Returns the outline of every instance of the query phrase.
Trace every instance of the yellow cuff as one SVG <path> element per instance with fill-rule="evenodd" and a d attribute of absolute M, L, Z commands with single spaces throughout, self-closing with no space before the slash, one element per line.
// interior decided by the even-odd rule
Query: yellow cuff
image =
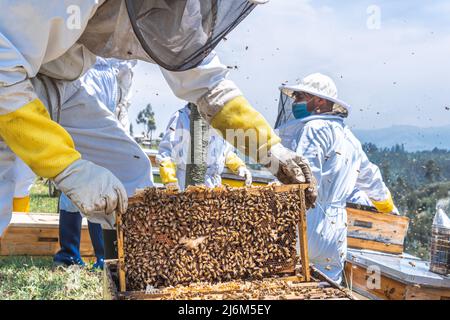
<path fill-rule="evenodd" d="M 254 109 L 244 97 L 240 96 L 229 101 L 214 117 L 211 122 L 211 125 L 220 132 L 225 139 L 232 145 L 236 147 L 247 156 L 258 159 L 262 156 L 266 155 L 267 151 L 274 145 L 282 141 L 274 132 L 271 127 L 262 115 Z"/>
<path fill-rule="evenodd" d="M 25 196 L 27 197 L 19 198 L 14 198 L 13 203 L 13 212 L 22 212 L 29 213 L 30 209 L 30 196 Z"/>
<path fill-rule="evenodd" d="M 372 199 L 371 200 L 374 205 L 379 212 L 384 213 L 390 213 L 394 211 L 394 205 L 392 197 L 390 193 L 388 199 L 381 201 L 376 201 Z"/>
<path fill-rule="evenodd" d="M 237 173 L 239 168 L 243 166 L 245 166 L 245 164 L 234 152 L 230 152 L 226 158 L 225 160 L 225 164 L 229 169 L 235 173 Z"/>
<path fill-rule="evenodd" d="M 161 162 L 159 168 L 160 172 L 160 176 L 163 184 L 174 183 L 178 182 L 178 181 L 176 177 L 176 164 L 169 160 L 168 160 Z"/>
<path fill-rule="evenodd" d="M 74 143 L 68 132 L 62 127 L 51 119 L 46 109 L 40 100 L 37 99 L 13 112 L 0 116 L 0 135 L 15 154 L 19 156 L 37 175 L 46 178 L 54 178 L 71 164 L 82 157 L 75 149 Z"/>

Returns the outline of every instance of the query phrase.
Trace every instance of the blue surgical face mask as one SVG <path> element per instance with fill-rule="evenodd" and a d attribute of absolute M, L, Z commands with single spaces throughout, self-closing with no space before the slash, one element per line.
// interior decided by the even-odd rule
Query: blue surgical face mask
<path fill-rule="evenodd" d="M 307 108 L 307 102 L 304 101 L 304 102 L 293 103 L 292 106 L 292 111 L 295 118 L 296 119 L 302 119 L 310 116 L 314 113 L 308 111 Z"/>

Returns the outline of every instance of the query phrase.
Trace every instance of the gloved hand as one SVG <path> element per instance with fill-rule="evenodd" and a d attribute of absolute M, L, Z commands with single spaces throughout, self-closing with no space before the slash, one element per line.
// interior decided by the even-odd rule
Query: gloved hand
<path fill-rule="evenodd" d="M 211 126 L 218 130 L 222 135 L 230 144 L 235 145 L 235 135 L 228 134 L 230 129 L 239 130 L 256 133 L 256 137 L 264 137 L 257 139 L 244 139 L 243 145 L 237 146 L 246 156 L 253 156 L 254 146 L 251 145 L 256 143 L 256 150 L 258 154 L 254 159 L 259 163 L 264 165 L 282 182 L 288 184 L 309 183 L 310 187 L 306 191 L 306 204 L 308 208 L 313 207 L 317 197 L 317 187 L 306 159 L 287 149 L 280 144 L 281 140 L 274 132 L 268 123 L 260 113 L 255 110 L 242 95 L 230 100 L 214 115 L 212 119 L 208 118 L 208 112 L 204 112 L 205 118 L 209 119 Z M 214 96 L 227 91 L 222 89 L 214 90 L 209 97 L 200 99 L 200 110 L 206 111 L 207 107 L 213 104 Z M 205 99 L 210 103 L 201 102 Z M 269 152 L 265 152 L 268 148 Z"/>
<path fill-rule="evenodd" d="M 246 166 L 243 166 L 239 167 L 237 172 L 239 176 L 245 179 L 245 186 L 247 186 L 247 187 L 252 185 L 252 175 L 250 171 L 251 170 L 248 170 Z"/>
<path fill-rule="evenodd" d="M 263 162 L 268 169 L 276 176 L 279 181 L 285 184 L 301 184 L 306 183 L 311 186 L 305 190 L 307 208 L 315 207 L 315 203 L 317 198 L 317 183 L 312 173 L 308 162 L 305 158 L 286 148 L 280 143 L 278 143 L 269 150 L 267 157 Z"/>
<path fill-rule="evenodd" d="M 379 212 L 384 213 L 391 213 L 396 214 L 395 212 L 396 210 L 398 215 L 398 210 L 395 206 L 391 194 L 388 190 L 387 194 L 386 199 L 380 200 L 376 200 L 371 198 L 371 200 L 373 204 Z"/>
<path fill-rule="evenodd" d="M 395 205 L 394 208 L 392 212 L 390 213 L 394 215 L 400 216 L 400 213 L 397 207 Z"/>
<path fill-rule="evenodd" d="M 178 180 L 176 176 L 176 172 L 177 168 L 176 164 L 172 161 L 168 159 L 160 163 L 159 167 L 160 175 L 162 182 L 164 185 L 175 184 L 178 186 Z"/>
<path fill-rule="evenodd" d="M 115 212 L 123 213 L 127 210 L 128 200 L 127 193 L 121 182 L 116 178 L 112 172 L 91 162 L 84 160 L 77 160 L 58 175 L 53 180 L 58 189 L 62 191 L 73 203 L 88 220 L 95 223 L 100 223 L 105 229 L 114 229 L 115 219 Z"/>

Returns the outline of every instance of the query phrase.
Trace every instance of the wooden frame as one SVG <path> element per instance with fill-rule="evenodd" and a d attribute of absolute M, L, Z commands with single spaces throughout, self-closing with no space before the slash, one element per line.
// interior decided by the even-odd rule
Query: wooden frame
<path fill-rule="evenodd" d="M 268 296 L 265 298 L 272 300 L 280 299 L 293 300 L 319 299 L 342 300 L 356 300 L 351 292 L 330 282 L 312 267 L 309 268 L 311 278 L 309 282 L 301 282 L 305 279 L 299 276 L 290 276 L 279 278 L 281 280 L 287 282 L 298 282 L 294 285 L 305 289 L 311 293 L 307 296 L 303 295 L 297 295 L 275 296 Z M 167 293 L 147 293 L 143 291 L 121 291 L 118 287 L 118 281 L 119 273 L 118 260 L 106 260 L 103 273 L 103 298 L 106 300 L 160 300 L 169 298 Z M 204 292 L 202 289 L 201 293 L 209 296 L 213 296 L 217 299 L 222 299 L 227 294 L 231 292 L 226 289 L 219 290 Z M 339 290 L 339 296 L 333 295 L 324 295 L 323 293 L 331 288 Z M 191 293 L 200 293 L 197 289 L 192 289 Z"/>
<path fill-rule="evenodd" d="M 300 249 L 300 255 L 302 263 L 302 278 L 304 282 L 309 282 L 311 279 L 307 242 L 307 233 L 306 210 L 299 212 L 298 236 Z M 118 268 L 119 288 L 119 292 L 127 292 L 125 267 L 124 248 L 124 237 L 122 227 L 122 218 L 120 214 L 117 214 L 116 218 L 117 232 L 118 258 Z M 277 193 L 297 191 L 300 195 L 304 195 L 304 190 L 310 186 L 305 184 L 301 185 L 275 185 L 270 187 Z M 129 204 L 132 204 L 142 202 L 142 198 L 144 194 L 145 190 L 138 190 L 135 196 L 129 199 Z M 247 189 L 247 192 L 257 194 L 259 192 L 257 188 Z M 304 196 L 302 196 L 303 201 L 302 208 L 306 208 Z M 220 189 L 216 189 L 215 192 L 220 192 Z"/>

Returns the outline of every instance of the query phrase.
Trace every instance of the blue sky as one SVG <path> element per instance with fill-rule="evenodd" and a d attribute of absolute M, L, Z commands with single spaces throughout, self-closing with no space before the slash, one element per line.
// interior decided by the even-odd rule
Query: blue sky
<path fill-rule="evenodd" d="M 280 84 L 287 81 L 291 83 L 313 72 L 322 72 L 332 77 L 338 86 L 339 97 L 354 106 L 348 122 L 353 128 L 366 129 L 389 127 L 393 125 L 409 125 L 427 127 L 450 125 L 450 95 L 450 25 L 447 20 L 450 15 L 450 1 L 360 1 L 338 1 L 272 0 L 267 4 L 259 7 L 221 43 L 217 49 L 224 64 L 239 68 L 230 72 L 230 78 L 236 82 L 257 110 L 263 113 L 272 125 L 275 121 L 277 110 L 278 88 Z M 134 95 L 130 115 L 137 135 L 140 131 L 134 121 L 139 110 L 149 102 L 153 105 L 156 116 L 158 132 L 163 131 L 171 114 L 183 106 L 183 102 L 174 97 L 161 76 L 158 67 L 140 62 L 135 69 Z M 374 22 L 380 22 L 380 28 L 374 28 Z M 380 13 L 378 21 L 373 8 Z"/>

